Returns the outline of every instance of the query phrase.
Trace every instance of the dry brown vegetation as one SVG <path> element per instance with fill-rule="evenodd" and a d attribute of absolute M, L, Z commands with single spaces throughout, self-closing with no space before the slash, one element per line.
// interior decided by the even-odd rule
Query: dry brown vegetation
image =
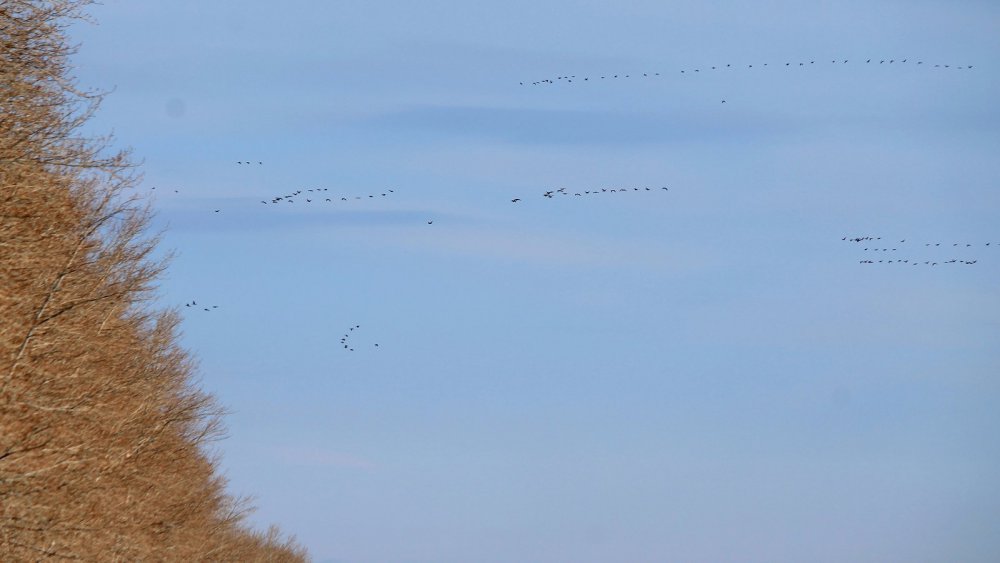
<path fill-rule="evenodd" d="M 106 154 L 107 140 L 81 138 L 79 129 L 96 107 L 101 95 L 78 90 L 72 78 L 65 27 L 80 16 L 88 0 L 0 0 L 0 561 L 71 559 L 104 561 L 304 561 L 306 552 L 274 530 L 258 533 L 244 526 L 245 503 L 228 495 L 205 445 L 220 434 L 220 410 L 212 398 L 192 386 L 192 360 L 176 343 L 177 314 L 152 310 L 147 300 L 163 264 L 150 259 L 156 240 L 144 234 L 148 212 L 131 193 L 138 179 L 126 153 Z"/>

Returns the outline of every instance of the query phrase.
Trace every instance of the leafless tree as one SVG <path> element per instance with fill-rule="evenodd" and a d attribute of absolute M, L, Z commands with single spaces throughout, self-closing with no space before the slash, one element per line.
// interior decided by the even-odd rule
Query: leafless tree
<path fill-rule="evenodd" d="M 213 398 L 193 386 L 194 362 L 177 344 L 177 313 L 152 309 L 148 301 L 165 263 L 151 259 L 158 238 L 146 235 L 149 211 L 133 193 L 139 177 L 126 151 L 108 152 L 109 138 L 82 138 L 78 129 L 96 109 L 103 94 L 79 90 L 72 76 L 69 58 L 76 50 L 66 42 L 66 26 L 83 16 L 88 0 L 0 0 L 0 560 L 72 559 L 109 561 L 166 560 L 301 561 L 307 556 L 292 540 L 283 540 L 275 530 L 260 534 L 243 526 L 247 503 L 229 496 L 205 445 L 221 436 L 221 410 Z"/>

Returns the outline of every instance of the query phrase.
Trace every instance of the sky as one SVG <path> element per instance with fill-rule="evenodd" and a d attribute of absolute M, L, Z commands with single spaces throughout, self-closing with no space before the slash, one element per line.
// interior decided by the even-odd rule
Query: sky
<path fill-rule="evenodd" d="M 182 313 L 182 343 L 198 360 L 199 383 L 228 407 L 228 438 L 216 445 L 231 492 L 255 497 L 254 525 L 276 524 L 299 539 L 318 562 L 552 562 L 995 561 L 1000 543 L 1000 180 L 1000 4 L 985 1 L 661 2 L 387 0 L 106 2 L 71 30 L 80 85 L 111 90 L 85 134 L 115 133 L 114 147 L 131 147 L 145 177 L 136 190 L 150 202 L 172 262 L 160 285 L 158 306 Z"/>

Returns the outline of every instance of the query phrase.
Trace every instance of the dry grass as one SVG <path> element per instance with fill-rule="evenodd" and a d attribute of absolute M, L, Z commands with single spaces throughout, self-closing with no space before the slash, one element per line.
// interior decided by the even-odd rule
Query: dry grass
<path fill-rule="evenodd" d="M 65 26 L 81 15 L 88 0 L 0 0 L 0 560 L 74 559 L 100 561 L 305 561 L 305 551 L 275 530 L 257 534 L 244 525 L 245 503 L 228 495 L 204 444 L 219 436 L 221 412 L 214 399 L 192 386 L 192 359 L 176 344 L 177 315 L 151 309 L 146 302 L 163 265 L 149 258 L 157 240 L 146 235 L 147 211 L 130 193 L 138 179 L 126 153 L 106 154 L 107 140 L 77 137 L 78 128 L 95 109 L 102 96 L 77 89 L 68 62 L 74 48 L 66 43 Z"/>

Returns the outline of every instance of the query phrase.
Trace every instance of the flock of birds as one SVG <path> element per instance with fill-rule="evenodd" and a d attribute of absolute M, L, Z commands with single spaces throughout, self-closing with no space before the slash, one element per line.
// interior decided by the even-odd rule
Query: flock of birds
<path fill-rule="evenodd" d="M 541 194 L 544 198 L 553 199 L 558 195 L 563 196 L 576 196 L 580 197 L 593 195 L 614 194 L 621 194 L 637 192 L 648 192 L 669 191 L 668 187 L 662 186 L 657 188 L 645 187 L 622 187 L 596 188 L 592 190 L 587 190 L 570 194 L 566 188 L 562 188 L 546 191 Z M 510 200 L 515 203 L 521 201 L 520 197 Z"/>
<path fill-rule="evenodd" d="M 259 201 L 265 205 L 273 205 L 283 203 L 328 203 L 343 202 L 391 197 L 396 191 L 392 189 L 364 196 L 360 195 L 334 195 L 327 197 L 330 188 L 314 188 L 310 189 L 301 189 Z M 670 191 L 667 186 L 653 187 L 616 186 L 570 193 L 566 187 L 542 192 L 542 197 L 553 199 L 557 196 L 584 196 L 608 194 L 619 194 L 639 192 Z M 519 196 L 509 200 L 514 204 L 523 200 Z M 252 164 L 252 161 L 237 161 L 237 164 Z M 213 213 L 219 213 L 222 209 L 214 209 Z M 428 220 L 427 224 L 432 225 L 434 220 Z M 262 165 L 262 161 L 257 161 L 258 165 Z"/>
<path fill-rule="evenodd" d="M 521 81 L 519 85 L 544 86 L 559 83 L 588 82 L 592 80 L 643 78 L 652 78 L 664 76 L 668 73 L 652 72 L 629 74 L 622 73 L 597 76 L 586 76 L 566 75 L 532 81 Z M 683 69 L 679 70 L 679 74 L 687 75 L 696 73 L 720 70 L 744 68 L 742 65 L 735 65 L 728 63 L 724 65 L 710 65 L 703 68 Z M 757 69 L 766 67 L 773 68 L 792 68 L 812 66 L 816 64 L 817 60 L 810 60 L 795 63 L 787 62 L 770 66 L 766 63 L 756 65 Z M 972 69 L 974 65 L 926 64 L 922 61 L 917 61 L 908 64 L 925 66 L 927 68 L 952 69 Z M 873 59 L 869 58 L 858 64 L 907 64 L 909 58 L 897 59 Z M 836 65 L 848 64 L 850 59 L 839 60 L 835 59 L 830 62 Z M 749 69 L 755 68 L 755 64 L 747 64 L 745 68 Z"/>
<path fill-rule="evenodd" d="M 356 350 L 353 348 L 349 341 L 350 338 L 356 329 L 360 329 L 360 325 L 354 325 L 348 329 L 348 330 L 343 336 L 340 341 L 344 349 L 352 352 Z M 374 347 L 377 348 L 379 347 L 379 343 L 374 343 Z"/>
<path fill-rule="evenodd" d="M 260 204 L 273 205 L 281 203 L 329 203 L 355 201 L 389 197 L 396 191 L 392 189 L 365 195 L 329 195 L 329 188 L 314 188 L 304 190 L 300 189 L 292 192 L 262 200 Z M 579 197 L 616 194 L 670 191 L 666 186 L 654 187 L 617 186 L 570 192 L 565 188 L 544 191 L 541 196 L 552 200 L 559 196 L 570 196 Z M 566 75 L 526 82 L 519 84 L 536 86 L 589 81 L 660 77 L 666 74 L 658 72 L 629 74 L 611 74 L 596 76 L 586 76 Z M 862 264 L 898 264 L 934 266 L 948 264 L 961 264 L 970 265 L 978 263 L 978 259 L 923 260 L 908 258 L 889 258 L 880 259 L 865 258 L 858 261 Z M 881 243 L 882 237 L 874 236 L 845 236 L 841 240 L 854 243 L 868 243 L 862 250 L 868 252 L 888 253 L 897 252 L 900 246 L 906 244 L 906 238 L 894 243 Z M 907 58 L 899 59 L 866 59 L 856 64 L 881 65 L 909 64 L 927 68 L 950 69 L 972 69 L 973 65 L 926 64 L 919 60 L 909 63 Z M 964 243 L 951 243 L 929 242 L 924 244 L 925 250 L 941 247 L 964 250 L 979 246 L 990 247 L 990 242 L 980 244 Z M 704 72 L 731 70 L 744 67 L 728 63 L 724 65 L 707 66 L 703 68 L 680 69 L 679 74 L 687 75 Z M 354 325 L 344 334 L 341 343 L 346 351 L 355 351 L 349 340 L 356 329 L 360 329 L 360 325 Z M 779 68 L 796 68 L 816 65 L 816 60 L 770 65 Z M 262 166 L 264 161 L 240 160 L 235 163 L 241 166 Z M 845 65 L 851 63 L 850 59 L 839 60 L 835 59 L 829 62 L 835 65 Z M 185 308 L 200 308 L 195 301 L 185 304 Z M 201 308 L 207 312 L 217 309 L 217 305 Z M 515 204 L 522 201 L 522 197 L 514 197 L 510 201 Z M 755 65 L 759 68 L 769 67 L 768 63 Z M 755 68 L 754 64 L 748 64 L 744 68 L 751 69 Z M 995 242 L 992 247 L 1000 247 L 1000 242 Z M 427 225 L 433 225 L 434 220 L 428 220 Z M 220 213 L 222 209 L 214 209 L 214 213 Z"/>
<path fill-rule="evenodd" d="M 195 300 L 193 300 L 189 303 L 185 303 L 185 307 L 190 308 L 197 308 L 199 307 Z M 211 305 L 210 307 L 206 307 L 202 306 L 203 310 L 207 312 L 218 308 L 218 305 Z"/>
<path fill-rule="evenodd" d="M 342 196 L 325 197 L 325 194 L 320 195 L 320 192 L 328 192 L 330 188 L 315 188 L 306 190 L 297 190 L 291 193 L 273 197 L 270 201 L 271 204 L 284 203 L 294 203 L 296 199 L 303 200 L 307 203 L 312 203 L 315 196 L 317 202 L 326 202 L 360 200 L 366 199 L 362 196 Z M 394 189 L 389 189 L 384 192 L 376 194 L 368 194 L 366 198 L 376 198 L 376 195 L 383 197 L 387 197 L 394 193 Z M 268 200 L 261 200 L 261 204 L 268 204 Z"/>
<path fill-rule="evenodd" d="M 958 258 L 951 258 L 947 260 L 937 259 L 929 259 L 925 260 L 909 258 L 896 258 L 886 253 L 886 258 L 881 259 L 867 258 L 858 261 L 862 264 L 874 264 L 921 265 L 932 266 L 954 264 L 972 265 L 978 263 L 978 259 Z M 845 236 L 840 240 L 858 244 L 863 243 L 869 244 L 862 251 L 869 252 L 890 253 L 899 251 L 900 247 L 907 245 L 907 239 L 901 239 L 897 242 L 881 242 L 883 237 L 875 236 L 857 236 L 851 237 Z M 941 248 L 962 250 L 974 248 L 1000 247 L 1000 242 L 970 243 L 960 242 L 949 243 L 933 242 L 925 242 L 921 248 L 928 250 Z M 904 250 L 909 250 L 908 246 Z"/>

